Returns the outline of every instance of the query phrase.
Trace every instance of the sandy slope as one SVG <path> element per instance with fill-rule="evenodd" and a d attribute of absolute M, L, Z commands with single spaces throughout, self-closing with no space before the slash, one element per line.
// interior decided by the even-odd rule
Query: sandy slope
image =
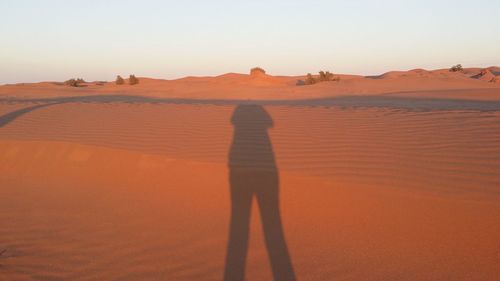
<path fill-rule="evenodd" d="M 87 95 L 118 94 L 128 94 L 153 97 L 172 98 L 223 99 L 304 99 L 351 95 L 371 95 L 390 94 L 395 95 L 412 93 L 418 95 L 433 92 L 442 97 L 456 98 L 454 91 L 459 90 L 478 90 L 470 95 L 459 95 L 458 98 L 465 99 L 500 100 L 500 81 L 494 83 L 476 76 L 483 70 L 475 67 L 462 72 L 452 73 L 445 69 L 429 71 L 419 69 L 408 71 L 389 72 L 379 76 L 366 77 L 351 75 L 340 75 L 340 82 L 321 83 L 310 86 L 296 86 L 298 80 L 305 80 L 303 76 L 292 77 L 267 75 L 261 76 L 254 76 L 233 73 L 221 75 L 216 77 L 190 77 L 174 80 L 168 80 L 140 78 L 140 85 L 116 85 L 112 82 L 101 84 L 89 83 L 83 87 L 74 88 L 65 86 L 60 83 L 46 82 L 30 84 L 20 84 L 0 86 L 0 97 L 33 98 Z M 486 69 L 488 78 L 492 75 L 500 75 L 497 66 Z"/>
<path fill-rule="evenodd" d="M 0 280 L 222 280 L 227 261 L 231 199 L 228 158 L 236 138 L 240 140 L 240 159 L 263 167 L 273 161 L 279 177 L 279 200 L 286 246 L 296 280 L 494 280 L 499 276 L 500 230 L 500 109 L 497 85 L 469 77 L 478 71 L 437 78 L 440 72 L 393 73 L 382 78 L 347 77 L 341 86 L 364 96 L 311 102 L 277 103 L 265 99 L 283 99 L 286 95 L 273 90 L 296 91 L 294 98 L 339 96 L 340 85 L 293 86 L 295 78 L 269 77 L 256 81 L 247 76 L 229 75 L 217 78 L 187 78 L 176 82 L 147 80 L 137 87 L 105 85 L 74 89 L 49 84 L 0 87 L 0 253 Z M 245 280 L 272 280 L 271 269 L 280 267 L 283 256 L 270 265 L 264 235 L 274 230 L 262 227 L 257 205 L 254 201 Z M 239 122 L 232 116 L 241 99 L 253 93 L 259 101 L 255 111 L 249 110 Z M 205 88 L 204 99 L 231 98 L 232 102 L 135 99 L 139 95 L 159 98 L 195 97 Z M 62 99 L 57 97 L 104 96 L 116 98 Z M 389 88 L 405 93 L 389 94 L 382 91 Z M 251 182 L 264 174 L 248 177 Z M 234 133 L 235 126 L 243 132 Z"/>

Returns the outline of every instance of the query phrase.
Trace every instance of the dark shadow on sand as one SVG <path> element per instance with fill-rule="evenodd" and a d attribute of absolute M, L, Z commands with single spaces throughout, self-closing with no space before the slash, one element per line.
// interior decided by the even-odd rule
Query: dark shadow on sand
<path fill-rule="evenodd" d="M 49 103 L 45 104 L 42 104 L 20 109 L 6 114 L 1 116 L 0 117 L 0 128 L 4 127 L 4 126 L 18 118 L 25 114 L 38 109 L 41 108 L 57 104 L 60 104 L 58 103 Z"/>
<path fill-rule="evenodd" d="M 455 110 L 462 110 L 481 111 L 485 112 L 492 111 L 500 111 L 500 101 L 490 100 L 476 100 L 445 98 L 411 97 L 397 95 L 408 93 L 417 93 L 415 92 L 391 92 L 383 95 L 371 96 L 341 96 L 325 98 L 299 99 L 273 100 L 248 100 L 248 101 L 229 99 L 200 99 L 178 98 L 161 98 L 142 96 L 120 95 L 92 95 L 49 98 L 36 98 L 28 99 L 6 98 L 0 97 L 0 103 L 48 103 L 52 104 L 67 103 L 116 103 L 139 104 L 145 103 L 156 104 L 180 104 L 203 105 L 227 105 L 256 104 L 260 105 L 312 107 L 319 106 L 350 108 L 370 107 L 383 108 L 393 108 L 414 111 Z M 450 94 L 453 90 L 435 91 Z"/>
<path fill-rule="evenodd" d="M 234 127 L 234 133 L 229 155 L 229 177 L 231 197 L 231 213 L 229 237 L 224 275 L 224 281 L 240 281 L 245 280 L 245 270 L 249 239 L 251 210 L 253 197 L 257 200 L 267 249 L 275 281 L 292 281 L 296 279 L 284 235 L 279 206 L 279 174 L 274 155 L 272 144 L 267 130 L 273 126 L 273 119 L 261 105 L 237 105 L 231 120 Z"/>

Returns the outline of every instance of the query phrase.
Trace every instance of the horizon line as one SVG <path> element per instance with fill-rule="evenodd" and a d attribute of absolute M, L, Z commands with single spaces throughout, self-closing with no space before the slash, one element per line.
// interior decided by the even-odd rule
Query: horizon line
<path fill-rule="evenodd" d="M 227 72 L 218 74 L 198 75 L 191 75 L 177 76 L 173 78 L 169 78 L 161 77 L 154 75 L 149 76 L 147 75 L 137 75 L 133 73 L 125 75 L 119 74 L 115 75 L 115 79 L 117 76 L 121 76 L 125 79 L 128 79 L 127 75 L 134 75 L 139 78 L 173 81 L 182 79 L 187 78 L 213 78 L 225 75 L 231 74 L 246 75 L 250 75 L 250 71 L 244 73 L 242 72 Z M 375 74 L 365 74 L 332 72 L 333 74 L 338 75 L 348 75 L 366 77 L 375 76 L 379 76 L 387 73 L 394 72 L 406 72 L 415 70 L 436 71 L 449 69 L 453 66 L 448 67 L 450 68 L 432 68 L 434 69 L 417 67 L 404 70 L 398 69 L 385 71 L 381 73 Z M 81 78 L 88 82 L 109 82 L 115 80 L 104 80 L 100 79 L 94 80 L 85 80 L 84 76 L 78 75 L 76 76 L 70 76 L 64 80 L 41 80 L 18 82 L 14 82 L 0 83 L 0 86 L 14 85 L 19 84 L 33 84 L 42 83 L 59 82 L 63 82 L 69 79 L 73 79 Z M 279 77 L 301 77 L 305 76 L 310 73 L 314 75 L 321 71 L 330 71 L 327 69 L 319 70 L 316 72 L 306 72 L 303 74 L 291 75 L 271 74 L 264 69 L 266 75 L 270 76 Z M 477 66 L 466 66 L 468 67 L 462 65 L 464 69 L 481 69 L 498 68 L 499 66 L 495 65 L 483 66 L 485 67 Z M 250 70 L 257 67 L 262 68 L 263 67 L 255 66 L 250 68 Z"/>

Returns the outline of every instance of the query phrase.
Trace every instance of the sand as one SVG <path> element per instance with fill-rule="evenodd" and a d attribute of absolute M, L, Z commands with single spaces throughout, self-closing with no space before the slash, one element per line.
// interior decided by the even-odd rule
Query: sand
<path fill-rule="evenodd" d="M 439 92 L 441 97 L 480 100 L 499 100 L 500 83 L 495 83 L 474 78 L 484 69 L 476 68 L 467 68 L 462 72 L 451 72 L 446 69 L 428 71 L 420 69 L 405 71 L 392 71 L 379 76 L 337 75 L 342 80 L 334 83 L 320 83 L 310 86 L 297 86 L 297 81 L 303 81 L 306 76 L 297 76 L 293 77 L 264 75 L 253 76 L 244 74 L 230 73 L 214 77 L 189 77 L 173 80 L 167 80 L 139 77 L 140 85 L 117 85 L 113 82 L 104 83 L 96 82 L 91 82 L 76 88 L 66 86 L 59 82 L 24 83 L 0 86 L 0 97 L 30 98 L 93 95 L 124 95 L 143 96 L 159 98 L 216 99 L 246 100 L 271 99 L 302 99 L 323 98 L 343 96 L 390 95 L 405 95 L 409 94 L 424 95 L 430 91 Z M 454 95 L 456 90 L 476 90 L 476 92 L 458 96 Z M 500 75 L 498 67 L 491 67 L 486 70 L 490 75 Z"/>
<path fill-rule="evenodd" d="M 250 76 L 238 74 L 167 81 L 142 78 L 137 86 L 95 85 L 73 88 L 46 83 L 0 86 L 0 280 L 238 280 L 244 267 L 246 280 L 274 280 L 296 280 L 496 280 L 500 274 L 500 93 L 500 85 L 474 78 L 482 69 L 473 69 L 456 74 L 442 70 L 394 72 L 378 77 L 345 76 L 344 80 L 308 86 L 295 86 L 298 77 Z M 254 194 L 250 221 L 245 222 L 244 194 L 243 189 Z M 248 251 L 243 247 L 248 226 Z M 247 251 L 247 260 L 240 260 Z"/>

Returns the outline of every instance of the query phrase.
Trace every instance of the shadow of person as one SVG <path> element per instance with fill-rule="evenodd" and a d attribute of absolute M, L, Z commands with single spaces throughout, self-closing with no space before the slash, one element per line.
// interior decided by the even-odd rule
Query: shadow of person
<path fill-rule="evenodd" d="M 254 196 L 258 203 L 265 240 L 273 275 L 275 281 L 292 281 L 296 279 L 285 240 L 279 207 L 279 177 L 272 145 L 267 130 L 273 126 L 273 119 L 261 105 L 238 105 L 234 111 L 231 121 L 234 127 L 234 133 L 229 155 L 229 177 L 231 196 L 231 212 L 229 238 L 227 250 L 224 277 L 224 281 L 241 281 L 245 279 L 245 269 L 249 238 L 251 207 Z"/>

